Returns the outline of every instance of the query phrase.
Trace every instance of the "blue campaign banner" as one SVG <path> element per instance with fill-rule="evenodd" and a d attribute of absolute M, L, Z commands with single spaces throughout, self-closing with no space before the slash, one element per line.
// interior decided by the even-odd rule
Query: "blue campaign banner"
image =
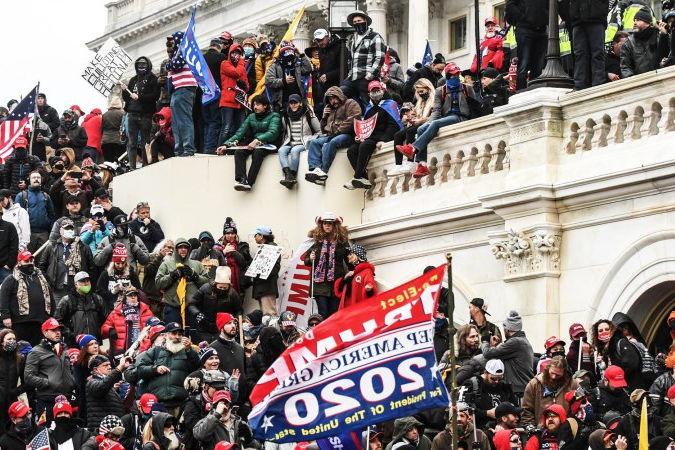
<path fill-rule="evenodd" d="M 346 309 L 341 310 L 297 340 L 263 375 L 251 395 L 254 407 L 248 419 L 256 437 L 277 443 L 316 440 L 362 429 L 369 425 L 412 414 L 431 408 L 448 406 L 449 398 L 436 364 L 433 342 L 434 330 L 433 318 L 445 268 L 440 267 L 410 282 Z"/>
<path fill-rule="evenodd" d="M 203 92 L 202 100 L 202 104 L 207 104 L 213 101 L 220 99 L 220 89 L 216 83 L 207 65 L 195 38 L 195 20 L 196 6 L 192 12 L 192 16 L 180 45 L 181 52 L 197 83 Z"/>
<path fill-rule="evenodd" d="M 317 444 L 321 450 L 363 450 L 361 432 L 350 432 L 327 438 L 316 440 Z"/>

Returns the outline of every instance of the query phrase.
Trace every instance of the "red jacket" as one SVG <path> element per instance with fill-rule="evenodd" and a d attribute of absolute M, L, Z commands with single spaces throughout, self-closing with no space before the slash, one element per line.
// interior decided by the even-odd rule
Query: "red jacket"
<path fill-rule="evenodd" d="M 166 121 L 165 126 L 159 126 L 159 132 L 163 137 L 163 142 L 172 148 L 175 146 L 175 139 L 172 131 L 171 118 L 171 111 L 170 107 L 163 107 L 160 111 L 153 116 L 153 120 L 159 125 L 159 121 L 163 117 Z"/>
<path fill-rule="evenodd" d="M 220 67 L 222 88 L 221 89 L 220 107 L 226 107 L 239 109 L 243 106 L 235 100 L 235 91 L 237 79 L 243 81 L 246 86 L 243 90 L 248 92 L 248 76 L 246 70 L 246 63 L 243 56 L 244 52 L 242 46 L 238 44 L 234 44 L 229 47 L 228 58 L 222 62 Z M 234 50 L 238 50 L 242 55 L 236 66 L 231 62 L 230 55 Z"/>
<path fill-rule="evenodd" d="M 114 350 L 126 351 L 126 333 L 127 327 L 122 310 L 123 303 L 120 303 L 109 315 L 101 329 L 101 335 L 103 339 L 108 338 L 112 328 L 114 328 L 117 333 L 117 338 L 114 342 Z M 140 312 L 140 322 L 139 326 L 141 329 L 145 326 L 145 322 L 153 315 L 148 305 L 142 302 L 139 302 Z"/>
<path fill-rule="evenodd" d="M 355 267 L 353 277 L 345 281 L 344 285 L 341 290 L 342 278 L 335 281 L 335 295 L 341 298 L 339 309 L 346 308 L 363 301 L 377 294 L 377 289 L 374 277 L 374 266 L 367 262 L 362 262 Z M 349 296 L 347 296 L 347 283 L 351 284 Z M 372 290 L 367 292 L 365 288 L 369 283 L 372 287 Z"/>
<path fill-rule="evenodd" d="M 85 116 L 82 126 L 86 131 L 88 137 L 86 146 L 96 149 L 99 156 L 103 155 L 101 146 L 102 136 L 102 115 L 100 110 L 96 109 Z M 98 110 L 98 114 L 93 112 Z"/>
<path fill-rule="evenodd" d="M 481 70 L 487 68 L 489 65 L 501 72 L 504 68 L 503 37 L 498 34 L 491 38 L 484 37 L 480 44 L 482 58 L 481 63 Z M 477 59 L 475 55 L 471 66 L 471 70 L 473 73 L 477 73 Z"/>

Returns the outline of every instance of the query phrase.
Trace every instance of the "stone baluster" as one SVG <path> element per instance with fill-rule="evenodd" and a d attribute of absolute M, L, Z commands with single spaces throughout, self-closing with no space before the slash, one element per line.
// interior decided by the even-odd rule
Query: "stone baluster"
<path fill-rule="evenodd" d="M 675 128 L 674 120 L 675 114 L 675 104 L 674 99 L 670 99 L 667 105 L 662 107 L 661 115 L 660 119 L 658 123 L 658 128 L 662 134 L 671 131 Z"/>

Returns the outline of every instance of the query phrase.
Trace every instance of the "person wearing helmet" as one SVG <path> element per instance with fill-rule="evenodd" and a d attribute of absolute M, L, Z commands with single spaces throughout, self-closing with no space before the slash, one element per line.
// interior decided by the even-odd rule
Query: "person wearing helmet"
<path fill-rule="evenodd" d="M 336 280 L 335 285 L 335 294 L 340 297 L 340 303 L 339 308 L 342 309 L 359 303 L 376 295 L 378 291 L 375 281 L 374 266 L 368 262 L 366 250 L 357 243 L 348 248 L 348 266 L 349 270 L 343 278 Z"/>
<path fill-rule="evenodd" d="M 111 231 L 111 235 L 103 239 L 97 248 L 94 257 L 94 263 L 99 267 L 103 267 L 109 263 L 112 259 L 114 249 L 117 243 L 122 243 L 126 248 L 126 253 L 130 266 L 136 270 L 137 261 L 146 265 L 149 261 L 149 253 L 145 245 L 141 239 L 130 232 L 128 224 L 129 220 L 125 215 L 119 215 L 113 218 L 113 227 Z"/>
<path fill-rule="evenodd" d="M 219 370 L 199 370 L 202 376 L 201 389 L 191 393 L 186 402 L 182 418 L 184 431 L 183 441 L 187 448 L 196 448 L 197 442 L 193 434 L 193 430 L 196 424 L 208 414 L 216 392 L 226 389 L 229 377 L 226 373 Z M 200 357 L 200 361 L 204 357 L 209 357 L 213 354 L 217 355 L 212 348 L 208 347 L 199 351 Z M 189 377 L 186 382 L 193 379 Z"/>
<path fill-rule="evenodd" d="M 376 148 L 381 147 L 382 143 L 393 140 L 395 134 L 403 128 L 400 117 L 398 106 L 392 99 L 384 99 L 386 86 L 378 80 L 373 80 L 368 85 L 368 93 L 370 100 L 365 110 L 362 122 L 367 124 L 369 120 L 376 120 L 370 132 L 364 132 L 360 137 L 358 132 L 354 143 L 348 148 L 347 155 L 354 172 L 353 179 L 343 185 L 346 189 L 351 190 L 356 188 L 369 189 L 372 185 L 368 178 L 366 170 L 369 161 Z"/>
<path fill-rule="evenodd" d="M 298 94 L 301 98 L 303 103 L 306 103 L 307 97 L 307 93 L 305 89 L 305 81 L 310 75 L 312 71 L 311 63 L 309 59 L 305 54 L 301 54 L 293 42 L 289 41 L 283 41 L 280 45 L 279 56 L 269 67 L 266 73 L 265 81 L 265 85 L 271 94 L 271 101 L 273 110 L 279 112 L 287 106 L 289 97 L 293 94 Z"/>
<path fill-rule="evenodd" d="M 315 219 L 316 225 L 307 235 L 315 241 L 305 255 L 304 261 L 305 265 L 313 268 L 311 294 L 316 300 L 319 314 L 325 319 L 337 311 L 339 304 L 339 298 L 335 296 L 334 289 L 335 281 L 341 278 L 345 275 L 348 262 L 348 248 L 349 242 L 348 231 L 342 224 L 342 218 L 331 212 L 326 212 Z"/>
<path fill-rule="evenodd" d="M 84 147 L 86 146 L 88 139 L 85 129 L 78 125 L 75 113 L 72 109 L 65 109 L 62 115 L 59 127 L 53 132 L 50 141 L 51 147 L 55 150 L 66 148 L 70 148 L 74 150 L 75 160 L 75 164 L 80 165 L 82 161 Z"/>
<path fill-rule="evenodd" d="M 470 110 L 467 97 L 476 98 L 473 88 L 462 84 L 460 78 L 460 68 L 456 63 L 452 62 L 445 66 L 446 82 L 443 86 L 436 88 L 435 92 L 434 105 L 430 120 L 419 128 L 417 134 L 417 139 L 411 144 L 396 147 L 397 151 L 410 158 L 414 158 L 418 162 L 418 166 L 413 176 L 418 179 L 427 176 L 431 173 L 427 167 L 427 147 L 431 140 L 436 137 L 441 127 L 464 121 L 470 117 Z"/>

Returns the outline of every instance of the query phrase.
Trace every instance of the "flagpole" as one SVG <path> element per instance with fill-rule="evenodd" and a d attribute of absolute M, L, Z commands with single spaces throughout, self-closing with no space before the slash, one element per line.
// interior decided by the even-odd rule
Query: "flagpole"
<path fill-rule="evenodd" d="M 452 257 L 451 253 L 446 253 L 447 265 L 448 289 L 446 299 L 448 305 L 447 318 L 449 322 L 448 333 L 449 331 L 449 339 L 451 387 L 451 420 L 452 446 L 453 450 L 458 448 L 458 444 L 457 401 L 456 365 L 455 348 L 455 342 L 454 342 L 456 331 L 454 323 L 454 308 L 455 310 L 452 276 Z"/>
<path fill-rule="evenodd" d="M 30 155 L 34 154 L 32 153 L 33 143 L 36 137 L 35 134 L 35 126 L 38 114 L 37 111 L 37 96 L 39 92 L 40 84 L 39 80 L 35 89 L 35 107 L 33 113 L 33 117 L 31 129 L 31 139 L 29 145 L 29 155 Z"/>

